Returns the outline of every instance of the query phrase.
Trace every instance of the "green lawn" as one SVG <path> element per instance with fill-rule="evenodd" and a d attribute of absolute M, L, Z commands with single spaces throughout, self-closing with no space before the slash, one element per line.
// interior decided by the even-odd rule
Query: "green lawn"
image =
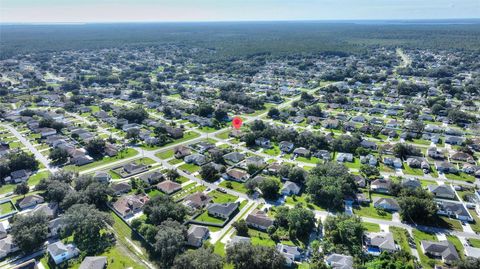
<path fill-rule="evenodd" d="M 230 131 L 225 131 L 220 133 L 214 136 L 218 137 L 216 138 L 224 139 L 228 139 L 229 137 L 229 135 Z"/>
<path fill-rule="evenodd" d="M 174 156 L 174 152 L 173 149 L 169 149 L 171 150 L 164 151 L 156 154 L 154 155 L 161 159 L 168 159 Z"/>
<path fill-rule="evenodd" d="M 118 239 L 124 246 L 130 250 L 130 252 L 134 253 L 139 256 L 143 259 L 148 260 L 147 252 L 142 246 L 139 240 L 132 231 L 130 227 L 121 220 L 114 212 L 109 212 L 114 221 L 114 223 L 112 227 L 116 234 Z M 137 250 L 141 250 L 141 254 L 137 252 L 131 244 L 131 243 L 135 244 Z M 139 267 L 142 268 L 144 267 Z"/>
<path fill-rule="evenodd" d="M 269 149 L 266 149 L 262 152 L 264 153 L 272 156 L 276 156 L 280 155 L 281 152 L 278 145 L 274 144 L 276 145 L 273 145 L 273 147 Z"/>
<path fill-rule="evenodd" d="M 380 232 L 380 225 L 375 223 L 363 222 L 362 224 L 365 229 L 369 232 Z"/>
<path fill-rule="evenodd" d="M 49 177 L 52 174 L 48 171 L 41 171 L 29 177 L 28 181 L 28 185 L 31 186 L 37 185 L 40 181 L 41 179 L 45 179 Z"/>
<path fill-rule="evenodd" d="M 388 212 L 382 211 L 380 211 L 375 208 L 374 209 L 373 203 L 370 203 L 369 206 L 365 206 L 355 207 L 353 209 L 354 214 L 365 217 L 377 218 L 380 219 L 391 220 L 392 218 L 392 214 Z"/>
<path fill-rule="evenodd" d="M 249 236 L 251 239 L 252 244 L 256 245 L 269 246 L 275 246 L 276 244 L 270 237 L 268 233 L 263 232 L 252 229 L 249 229 Z"/>
<path fill-rule="evenodd" d="M 431 264 L 434 264 L 439 262 L 437 261 L 428 257 L 422 252 L 421 243 L 422 240 L 437 241 L 437 237 L 433 234 L 426 233 L 416 229 L 413 230 L 414 241 L 415 239 L 416 248 L 418 252 L 422 266 L 425 268 L 432 268 Z"/>
<path fill-rule="evenodd" d="M 3 215 L 8 214 L 16 210 L 15 207 L 12 202 L 8 201 L 7 202 L 1 203 L 0 206 L 0 215 Z"/>
<path fill-rule="evenodd" d="M 423 170 L 421 169 L 416 168 L 412 168 L 406 164 L 404 166 L 404 173 L 406 174 L 418 176 L 424 176 Z"/>
<path fill-rule="evenodd" d="M 403 250 L 409 253 L 411 253 L 411 249 L 408 242 L 409 236 L 408 232 L 407 230 L 402 228 L 392 226 L 388 228 L 393 235 L 394 239 L 396 242 L 401 248 Z"/>
<path fill-rule="evenodd" d="M 224 180 L 218 185 L 225 188 L 229 188 L 227 186 L 228 182 L 230 183 L 233 190 L 243 193 L 247 193 L 247 189 L 245 187 L 243 183 L 241 183 L 234 181 L 230 181 Z"/>
<path fill-rule="evenodd" d="M 445 174 L 446 178 L 452 180 L 456 180 L 469 182 L 473 182 L 475 181 L 475 177 L 472 176 L 463 172 L 458 173 L 460 174 L 451 174 L 449 173 Z"/>
<path fill-rule="evenodd" d="M 13 192 L 16 186 L 16 184 L 5 184 L 0 187 L 0 194 L 4 194 L 8 193 Z"/>
<path fill-rule="evenodd" d="M 120 246 L 116 245 L 106 251 L 96 256 L 103 256 L 107 257 L 108 265 L 108 269 L 122 269 L 127 268 L 138 269 L 142 269 L 147 268 L 131 259 Z M 79 268 L 81 261 L 79 261 L 73 264 L 69 268 L 75 269 Z"/>
<path fill-rule="evenodd" d="M 461 242 L 458 238 L 458 237 L 451 235 L 447 235 L 447 240 L 451 242 L 455 247 L 458 253 L 463 260 L 465 258 L 465 254 L 463 244 Z"/>
<path fill-rule="evenodd" d="M 470 216 L 471 214 L 474 220 L 474 223 L 471 223 L 470 226 L 474 232 L 479 233 L 480 231 L 480 219 L 477 214 L 475 210 L 471 209 L 469 209 Z"/>
<path fill-rule="evenodd" d="M 109 164 L 119 160 L 132 157 L 138 154 L 138 153 L 139 152 L 132 148 L 128 148 L 122 152 L 119 152 L 117 156 L 111 157 L 106 156 L 100 160 L 96 161 L 92 163 L 81 166 L 78 166 L 70 165 L 64 168 L 70 170 L 79 171 L 83 171 L 94 168 L 100 166 Z"/>
<path fill-rule="evenodd" d="M 299 203 L 303 203 L 307 208 L 315 210 L 326 210 L 326 209 L 316 205 L 313 203 L 312 202 L 308 203 L 307 202 L 307 193 L 306 195 L 305 193 L 300 196 L 296 196 L 292 197 L 293 196 L 287 196 L 285 203 L 293 206 Z"/>
<path fill-rule="evenodd" d="M 186 164 L 181 165 L 179 168 L 184 171 L 187 172 L 193 173 L 198 171 L 200 170 L 200 166 L 194 165 L 195 164 L 190 164 L 184 163 Z"/>
<path fill-rule="evenodd" d="M 213 198 L 213 202 L 218 203 L 222 203 L 235 202 L 238 198 L 239 197 L 229 194 L 220 192 L 216 190 L 214 190 L 210 192 L 209 191 L 208 195 Z"/>
<path fill-rule="evenodd" d="M 480 239 L 477 239 L 472 238 L 468 239 L 469 244 L 473 247 L 478 248 L 480 248 Z"/>
<path fill-rule="evenodd" d="M 197 221 L 212 223 L 218 224 L 222 224 L 225 220 L 213 217 L 209 215 L 208 216 L 208 211 L 206 211 L 204 212 L 196 218 L 194 219 Z"/>

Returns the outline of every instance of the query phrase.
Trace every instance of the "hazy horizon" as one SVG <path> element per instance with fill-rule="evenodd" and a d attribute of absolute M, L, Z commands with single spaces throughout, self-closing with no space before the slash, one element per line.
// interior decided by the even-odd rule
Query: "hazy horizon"
<path fill-rule="evenodd" d="M 270 21 L 319 21 L 418 20 L 463 19 L 480 19 L 480 0 L 427 0 L 423 1 L 407 0 L 388 1 L 384 0 L 299 0 L 295 1 L 279 0 L 158 0 L 86 0 L 79 1 L 66 0 L 0 0 L 0 22 L 4 24 L 73 23 L 137 23 L 160 22 L 217 22 Z"/>

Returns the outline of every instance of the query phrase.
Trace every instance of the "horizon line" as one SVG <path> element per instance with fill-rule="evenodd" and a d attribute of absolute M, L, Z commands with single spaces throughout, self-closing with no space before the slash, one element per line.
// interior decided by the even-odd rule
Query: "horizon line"
<path fill-rule="evenodd" d="M 68 22 L 69 21 L 61 22 L 49 21 L 43 22 L 42 21 L 36 22 L 0 22 L 0 25 L 75 25 L 98 24 L 120 24 L 165 23 L 236 23 L 261 22 L 396 22 L 409 21 L 413 22 L 418 21 L 457 21 L 466 20 L 470 21 L 475 20 L 480 20 L 480 17 L 476 18 L 421 18 L 417 19 L 413 18 L 399 19 L 295 19 L 273 20 L 269 19 L 247 20 L 191 20 L 193 21 L 185 20 L 168 20 L 160 21 L 162 20 L 130 21 L 82 21 L 74 22 L 76 21 Z"/>

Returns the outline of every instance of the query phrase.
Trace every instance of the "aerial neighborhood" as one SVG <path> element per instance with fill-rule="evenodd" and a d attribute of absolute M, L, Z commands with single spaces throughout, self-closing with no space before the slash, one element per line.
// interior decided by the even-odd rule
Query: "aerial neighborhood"
<path fill-rule="evenodd" d="M 372 46 L 366 52 L 290 53 L 286 55 L 260 52 L 224 58 L 225 51 L 207 46 L 172 42 L 161 46 L 128 46 L 42 51 L 16 54 L 0 59 L 0 268 L 287 268 L 467 268 L 463 264 L 479 262 L 480 254 L 480 98 L 480 54 L 460 49 L 429 49 L 420 47 Z M 242 126 L 231 126 L 235 117 L 242 118 Z"/>

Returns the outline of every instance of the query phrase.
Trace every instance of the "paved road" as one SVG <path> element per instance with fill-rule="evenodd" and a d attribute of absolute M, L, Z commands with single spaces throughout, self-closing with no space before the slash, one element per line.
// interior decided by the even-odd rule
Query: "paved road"
<path fill-rule="evenodd" d="M 50 166 L 50 163 L 48 159 L 44 156 L 32 145 L 28 139 L 27 139 L 19 132 L 13 127 L 7 124 L 1 124 L 0 126 L 7 128 L 28 150 L 33 153 L 37 160 L 39 160 L 50 172 L 54 172 L 57 170 L 56 169 Z"/>

